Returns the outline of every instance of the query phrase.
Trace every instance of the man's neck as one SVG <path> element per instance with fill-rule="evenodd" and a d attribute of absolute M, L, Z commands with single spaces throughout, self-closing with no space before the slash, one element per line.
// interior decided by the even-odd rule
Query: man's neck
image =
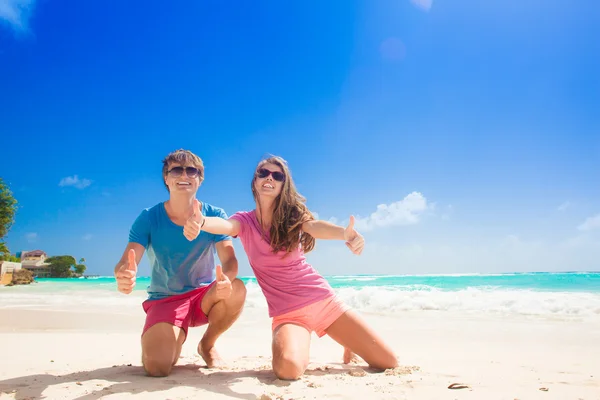
<path fill-rule="evenodd" d="M 188 218 L 192 215 L 193 211 L 193 204 L 194 196 L 179 196 L 171 195 L 167 203 L 168 210 L 169 214 L 173 217 L 184 219 Z"/>

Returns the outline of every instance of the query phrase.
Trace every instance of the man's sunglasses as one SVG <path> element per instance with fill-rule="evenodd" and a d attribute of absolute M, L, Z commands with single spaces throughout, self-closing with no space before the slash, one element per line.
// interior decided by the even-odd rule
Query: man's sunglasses
<path fill-rule="evenodd" d="M 186 175 L 191 178 L 195 178 L 199 175 L 199 171 L 197 168 L 193 167 L 186 167 L 176 166 L 178 167 L 174 167 L 168 171 L 169 174 L 174 177 L 180 177 L 183 173 L 184 169 L 185 169 Z"/>
<path fill-rule="evenodd" d="M 271 175 L 275 181 L 282 182 L 285 180 L 285 176 L 282 172 L 276 171 L 271 171 L 267 169 L 263 168 L 257 170 L 257 176 L 260 178 L 265 178 Z"/>

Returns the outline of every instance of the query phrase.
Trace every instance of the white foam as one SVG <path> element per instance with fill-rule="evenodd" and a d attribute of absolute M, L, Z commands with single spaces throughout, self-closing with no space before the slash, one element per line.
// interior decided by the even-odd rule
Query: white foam
<path fill-rule="evenodd" d="M 529 290 L 510 290 L 492 287 L 478 288 L 471 288 L 455 291 L 446 291 L 425 285 L 405 285 L 407 286 L 385 287 L 344 288 L 335 290 L 339 297 L 350 306 L 362 312 L 391 315 L 407 311 L 449 311 L 454 312 L 538 316 L 569 317 L 583 317 L 600 318 L 600 294 L 593 293 L 553 292 L 544 292 Z M 246 307 L 266 307 L 266 302 L 257 284 L 247 283 L 248 288 Z"/>
<path fill-rule="evenodd" d="M 390 314 L 405 311 L 434 310 L 439 311 L 453 311 L 473 313 L 494 313 L 528 315 L 568 317 L 572 316 L 591 317 L 600 317 L 600 294 L 590 293 L 556 292 L 544 292 L 528 290 L 513 290 L 490 288 L 471 288 L 455 291 L 444 291 L 431 287 L 426 290 L 404 290 L 388 287 L 368 287 L 360 289 L 344 288 L 337 291 L 340 298 L 356 309 L 368 312 Z"/>
<path fill-rule="evenodd" d="M 335 290 L 340 298 L 350 306 L 362 312 L 392 315 L 408 311 L 442 311 L 472 313 L 566 317 L 600 318 L 600 294 L 581 292 L 551 292 L 490 287 L 481 287 L 452 291 L 442 290 L 426 285 L 404 285 L 406 286 L 386 287 L 342 288 Z M 30 308 L 68 310 L 89 309 L 115 309 L 115 307 L 126 309 L 139 308 L 147 296 L 145 290 L 137 290 L 128 296 L 118 293 L 113 284 L 101 285 L 83 288 L 70 286 L 58 292 L 52 283 L 39 283 L 31 286 L 0 288 L 0 308 Z M 267 309 L 267 303 L 258 285 L 249 281 L 246 285 L 247 293 L 245 308 Z"/>

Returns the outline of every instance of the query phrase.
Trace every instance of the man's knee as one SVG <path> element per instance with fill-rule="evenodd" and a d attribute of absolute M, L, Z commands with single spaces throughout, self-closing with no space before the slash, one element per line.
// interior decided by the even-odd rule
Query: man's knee
<path fill-rule="evenodd" d="M 164 377 L 168 376 L 171 372 L 173 365 L 173 360 L 169 360 L 163 357 L 158 357 L 148 356 L 144 355 L 142 364 L 147 375 L 153 377 Z"/>
<path fill-rule="evenodd" d="M 201 308 L 206 315 L 215 314 L 223 316 L 228 315 L 238 315 L 243 308 L 246 296 L 246 288 L 243 282 L 236 278 L 231 282 L 232 286 L 232 293 L 228 298 L 219 300 L 214 300 L 214 293 L 210 293 L 210 296 L 206 296 L 202 301 Z M 214 301 L 214 304 L 210 302 Z"/>
<path fill-rule="evenodd" d="M 240 302 L 242 303 L 245 301 L 247 290 L 244 284 L 240 279 L 236 278 L 232 283 L 232 290 L 231 299 L 236 302 Z"/>
<path fill-rule="evenodd" d="M 172 367 L 177 361 L 185 336 L 184 330 L 167 322 L 159 322 L 148 329 L 142 336 L 142 363 L 148 376 L 159 377 L 167 376 L 170 374 Z"/>

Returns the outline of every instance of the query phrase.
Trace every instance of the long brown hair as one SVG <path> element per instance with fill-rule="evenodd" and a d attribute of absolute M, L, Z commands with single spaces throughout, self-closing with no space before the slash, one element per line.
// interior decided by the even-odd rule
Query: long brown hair
<path fill-rule="evenodd" d="M 259 195 L 255 188 L 255 182 L 257 178 L 256 171 L 264 165 L 268 163 L 279 166 L 285 175 L 282 190 L 275 200 L 273 214 L 272 223 L 270 229 L 270 244 L 274 252 L 285 250 L 288 253 L 296 249 L 301 243 L 302 249 L 305 253 L 311 252 L 315 245 L 315 238 L 301 230 L 303 223 L 315 219 L 313 215 L 305 205 L 306 200 L 297 190 L 293 181 L 290 170 L 286 162 L 283 158 L 276 156 L 271 156 L 260 161 L 255 170 L 251 185 L 253 195 L 258 207 L 260 207 Z M 260 212 L 262 216 L 262 210 Z"/>

